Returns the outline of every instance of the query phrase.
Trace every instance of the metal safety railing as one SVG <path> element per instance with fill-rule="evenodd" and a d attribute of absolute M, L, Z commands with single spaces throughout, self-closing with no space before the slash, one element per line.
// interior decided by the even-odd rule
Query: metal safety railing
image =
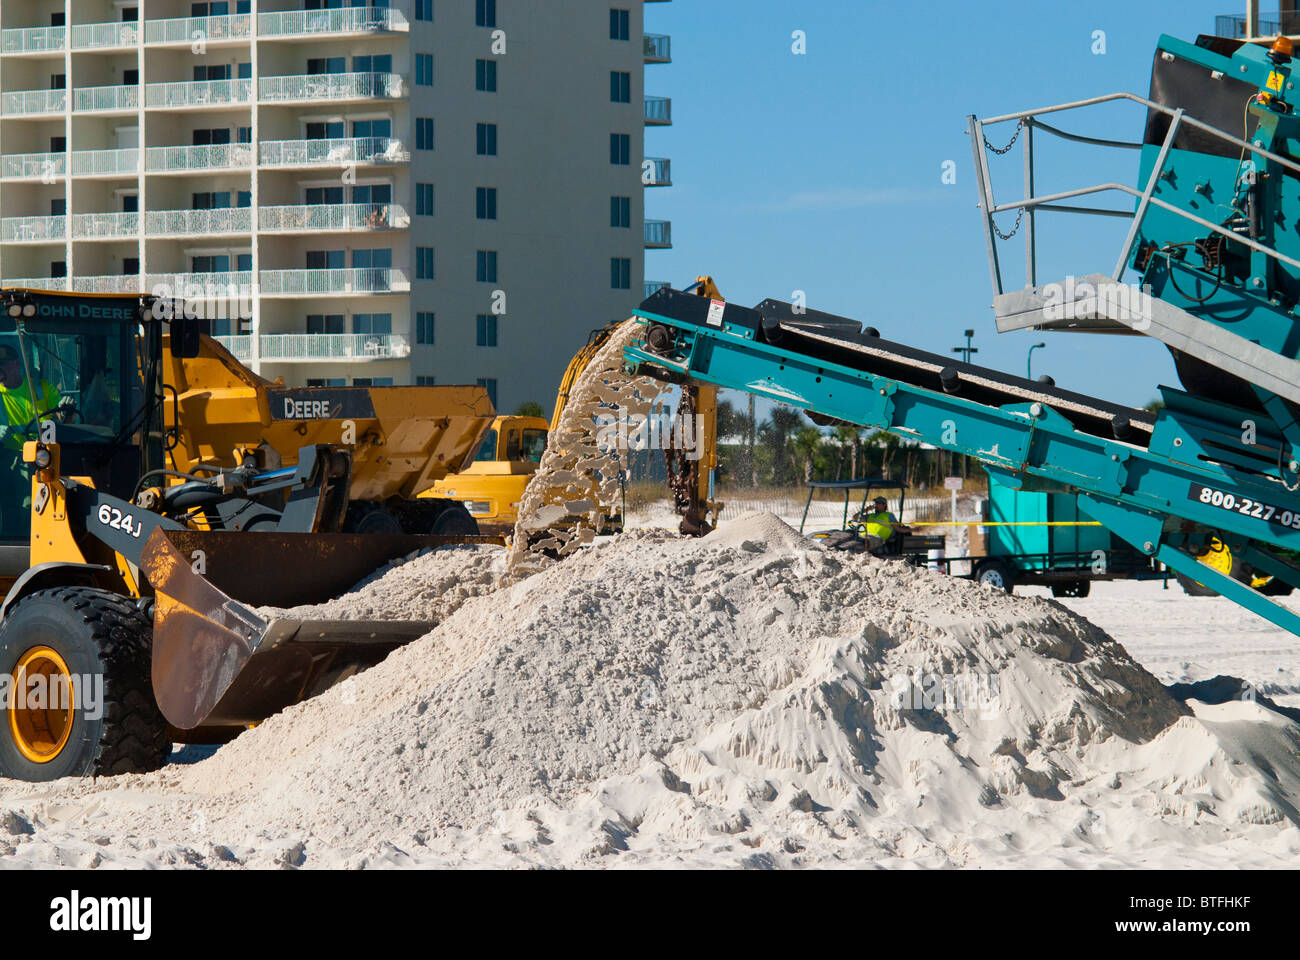
<path fill-rule="evenodd" d="M 248 38 L 251 34 L 252 19 L 250 14 L 229 14 L 213 16 L 148 20 L 145 25 L 145 43 L 150 44 L 169 44 L 174 43 L 193 44 L 197 41 L 215 41 Z"/>
<path fill-rule="evenodd" d="M 1174 139 L 1183 126 L 1191 127 L 1239 148 L 1243 154 L 1268 159 L 1300 175 L 1300 163 L 1280 155 L 1167 106 L 1126 91 L 1088 99 L 984 119 L 971 115 L 968 120 L 993 288 L 997 297 L 1005 293 L 997 241 L 1010 239 L 1019 227 L 1025 230 L 1026 286 L 1037 286 L 1035 216 L 1042 211 L 1126 218 L 1132 222 L 1110 277 L 1119 282 L 1128 263 L 1145 216 L 1152 207 L 1158 207 L 1225 238 L 1300 270 L 1300 261 L 1268 245 L 1199 216 L 1153 195 L 1165 172 Z M 1144 143 L 1097 138 L 1070 133 L 1041 121 L 1042 116 L 1118 101 L 1130 101 L 1170 117 L 1169 126 L 1150 174 L 1142 189 L 1113 181 L 1040 196 L 1034 193 L 1034 135 L 1039 131 L 1067 141 L 1117 149 L 1142 150 Z M 992 185 L 988 153 L 1006 155 L 1018 139 L 1023 141 L 1024 198 L 997 204 Z M 1065 201 L 1116 191 L 1136 199 L 1134 211 L 1074 205 Z M 1018 128 L 1005 148 L 996 148 L 989 142 L 985 133 L 990 126 L 1015 121 Z M 1018 224 L 1006 235 L 997 227 L 996 215 L 1016 210 Z"/>

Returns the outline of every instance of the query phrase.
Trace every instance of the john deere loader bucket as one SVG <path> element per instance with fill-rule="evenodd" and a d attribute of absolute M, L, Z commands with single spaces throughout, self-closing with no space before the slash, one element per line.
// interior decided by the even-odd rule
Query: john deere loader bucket
<path fill-rule="evenodd" d="M 317 694 L 348 675 L 378 663 L 392 650 L 430 631 L 432 623 L 399 621 L 301 620 L 261 616 L 252 608 L 267 606 L 286 608 L 332 600 L 386 562 L 423 548 L 466 543 L 502 543 L 501 539 L 435 536 L 323 534 L 256 534 L 158 529 L 146 544 L 141 561 L 146 576 L 157 592 L 151 673 L 157 701 L 168 722 L 180 729 L 235 727 L 257 722 L 294 703 Z"/>

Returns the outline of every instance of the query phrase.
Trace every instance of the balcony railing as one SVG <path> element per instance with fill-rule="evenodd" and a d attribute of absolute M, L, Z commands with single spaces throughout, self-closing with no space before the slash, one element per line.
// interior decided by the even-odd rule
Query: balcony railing
<path fill-rule="evenodd" d="M 146 169 L 151 172 L 183 172 L 187 171 L 244 168 L 252 165 L 252 148 L 250 144 L 237 143 L 188 146 L 174 146 L 154 147 L 146 149 Z"/>
<path fill-rule="evenodd" d="M 645 281 L 643 289 L 643 297 L 647 298 L 651 296 L 660 289 L 672 286 L 669 282 L 663 281 Z"/>
<path fill-rule="evenodd" d="M 135 46 L 139 38 L 139 27 L 137 22 L 110 21 L 99 23 L 73 25 L 71 36 L 73 50 L 100 48 L 109 48 Z"/>
<path fill-rule="evenodd" d="M 408 163 L 411 157 L 400 140 L 385 138 L 355 138 L 351 139 L 331 139 L 264 141 L 260 144 L 259 153 L 261 166 L 346 165 L 362 163 Z"/>
<path fill-rule="evenodd" d="M 672 102 L 670 98 L 646 96 L 644 102 L 644 119 L 646 125 L 668 125 L 672 124 L 671 111 Z"/>
<path fill-rule="evenodd" d="M 152 108 L 168 108 L 194 106 L 208 106 L 250 102 L 252 97 L 252 79 L 236 79 L 185 82 L 155 83 L 146 85 L 146 106 Z"/>
<path fill-rule="evenodd" d="M 251 296 L 253 289 L 253 274 L 248 271 L 227 271 L 229 272 L 154 274 L 147 275 L 148 291 L 160 296 L 195 301 L 228 300 L 244 300 Z"/>
<path fill-rule="evenodd" d="M 644 34 L 644 59 L 646 63 L 662 64 L 671 62 L 671 39 L 668 35 Z"/>
<path fill-rule="evenodd" d="M 82 176 L 132 174 L 139 173 L 140 153 L 135 147 L 109 150 L 75 151 L 71 154 L 71 169 L 74 176 Z"/>
<path fill-rule="evenodd" d="M 280 361 L 358 361 L 407 358 L 412 350 L 406 337 L 389 334 L 304 334 L 271 334 L 259 336 L 261 360 Z"/>
<path fill-rule="evenodd" d="M 117 85 L 76 88 L 73 92 L 74 110 L 83 112 L 137 110 L 140 102 L 140 93 L 138 85 Z"/>
<path fill-rule="evenodd" d="M 261 100 L 273 102 L 298 102 L 386 99 L 399 99 L 405 96 L 402 75 L 392 73 L 345 73 L 264 77 L 259 80 L 259 96 Z"/>
<path fill-rule="evenodd" d="M 647 157 L 644 162 L 649 166 L 643 166 L 643 183 L 647 186 L 671 186 L 671 160 L 663 158 L 653 158 Z"/>
<path fill-rule="evenodd" d="M 66 27 L 52 27 L 20 28 L 6 29 L 0 32 L 0 49 L 5 54 L 56 52 L 62 51 L 66 41 Z"/>
<path fill-rule="evenodd" d="M 212 209 L 147 211 L 145 223 L 146 233 L 151 236 L 166 236 L 171 235 L 190 236 L 250 232 L 252 222 L 251 209 L 246 207 Z"/>
<path fill-rule="evenodd" d="M 1245 17 L 1234 15 L 1221 15 L 1215 17 L 1215 32 L 1217 36 L 1233 39 L 1247 39 L 1246 29 L 1247 23 Z M 1282 32 L 1282 16 L 1278 13 L 1270 13 L 1260 17 L 1257 24 L 1258 36 L 1263 37 L 1276 36 Z"/>
<path fill-rule="evenodd" d="M 145 38 L 147 44 L 192 44 L 198 39 L 206 42 L 245 39 L 251 35 L 252 18 L 250 14 L 234 14 L 203 17 L 177 18 L 150 20 L 145 24 Z"/>
<path fill-rule="evenodd" d="M 59 291 L 64 291 L 68 289 L 68 277 L 34 277 L 32 278 L 19 278 L 5 279 L 2 283 L 7 287 Z"/>
<path fill-rule="evenodd" d="M 658 220 L 647 220 L 644 224 L 644 247 L 658 249 L 665 249 L 672 247 L 671 236 L 671 222 Z"/>
<path fill-rule="evenodd" d="M 252 337 L 248 335 L 228 335 L 226 336 L 214 336 L 213 339 L 231 353 L 236 359 L 246 363 L 252 359 Z"/>
<path fill-rule="evenodd" d="M 52 179 L 65 176 L 67 168 L 67 153 L 35 153 L 33 154 L 13 154 L 0 157 L 0 177 L 28 179 Z"/>
<path fill-rule="evenodd" d="M 139 235 L 140 216 L 139 212 L 107 212 L 99 213 L 74 214 L 72 218 L 73 239 L 92 239 L 133 238 Z"/>
<path fill-rule="evenodd" d="M 62 241 L 67 237 L 67 216 L 34 216 L 32 217 L 11 217 L 0 220 L 0 240 L 11 242 L 39 242 Z"/>
<path fill-rule="evenodd" d="M 34 115 L 65 112 L 67 102 L 67 91 L 62 89 L 8 92 L 0 96 L 0 114 L 9 116 L 18 115 Z"/>
<path fill-rule="evenodd" d="M 393 268 L 354 268 L 340 269 L 265 270 L 260 273 L 260 287 L 262 295 L 283 296 L 326 294 L 380 294 L 410 291 L 409 279 L 403 271 Z"/>
<path fill-rule="evenodd" d="M 143 292 L 141 288 L 142 278 L 137 274 L 125 275 L 79 276 L 71 278 L 68 289 L 79 292 L 94 293 L 130 293 Z"/>
<path fill-rule="evenodd" d="M 258 25 L 260 37 L 301 37 L 338 34 L 409 31 L 410 26 L 404 14 L 396 10 L 386 8 L 357 6 L 348 8 L 323 10 L 304 10 L 264 13 L 259 15 Z"/>
<path fill-rule="evenodd" d="M 259 213 L 259 229 L 264 232 L 317 232 L 404 229 L 409 226 L 410 218 L 405 208 L 395 204 L 318 204 L 314 205 L 274 205 L 261 207 Z"/>

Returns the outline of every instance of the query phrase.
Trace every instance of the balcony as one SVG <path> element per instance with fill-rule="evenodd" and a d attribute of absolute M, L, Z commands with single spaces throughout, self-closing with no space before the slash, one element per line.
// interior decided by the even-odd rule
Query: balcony
<path fill-rule="evenodd" d="M 205 44 L 218 44 L 224 42 L 246 42 L 251 34 L 252 21 L 250 13 L 200 17 L 147 20 L 145 27 L 145 40 L 148 45 L 163 45 L 172 44 L 189 46 L 201 38 Z"/>
<path fill-rule="evenodd" d="M 342 269 L 265 270 L 260 273 L 260 288 L 263 296 L 344 295 L 353 294 L 384 294 L 409 292 L 410 281 L 402 270 L 391 268 L 354 268 Z"/>
<path fill-rule="evenodd" d="M 648 64 L 664 64 L 671 63 L 671 39 L 669 35 L 644 34 L 644 61 Z"/>
<path fill-rule="evenodd" d="M 1247 39 L 1246 20 L 1245 16 L 1229 15 L 1215 16 L 1215 34 L 1220 37 L 1224 37 L 1232 39 Z M 1259 37 L 1278 36 L 1282 31 L 1282 15 L 1275 12 L 1259 16 L 1257 27 Z"/>
<path fill-rule="evenodd" d="M 304 10 L 264 13 L 259 15 L 258 26 L 260 38 L 314 38 L 326 35 L 346 35 L 403 32 L 409 32 L 410 26 L 404 14 L 397 10 L 375 7 L 358 7 L 323 10 Z"/>
<path fill-rule="evenodd" d="M 184 173 L 194 171 L 210 171 L 249 168 L 252 163 L 252 148 L 250 144 L 215 144 L 211 145 L 154 147 L 146 149 L 146 171 L 161 173 Z"/>
<path fill-rule="evenodd" d="M 228 271 L 230 272 L 199 273 L 148 274 L 148 289 L 157 296 L 196 301 L 231 300 L 246 300 L 253 291 L 253 274 L 248 271 Z"/>
<path fill-rule="evenodd" d="M 134 112 L 138 110 L 140 102 L 140 93 L 138 85 L 117 85 L 76 88 L 73 92 L 73 102 L 74 110 L 80 112 Z"/>
<path fill-rule="evenodd" d="M 37 243 L 48 242 L 61 242 L 66 239 L 67 229 L 67 218 L 63 216 L 34 216 L 30 217 L 10 217 L 0 220 L 0 241 L 5 242 Z"/>
<path fill-rule="evenodd" d="M 110 21 L 101 23 L 72 25 L 71 32 L 72 47 L 74 50 L 119 48 L 137 46 L 139 38 L 139 27 L 137 22 Z"/>
<path fill-rule="evenodd" d="M 6 55 L 39 54 L 62 52 L 66 42 L 66 27 L 47 27 L 6 29 L 0 32 L 0 50 Z"/>
<path fill-rule="evenodd" d="M 96 213 L 75 214 L 72 218 L 72 235 L 75 240 L 115 239 L 134 239 L 139 235 L 140 217 L 139 212 L 106 212 Z"/>
<path fill-rule="evenodd" d="M 192 107 L 207 107 L 250 103 L 252 98 L 252 81 L 248 79 L 153 83 L 146 85 L 146 108 L 156 109 Z"/>
<path fill-rule="evenodd" d="M 644 224 L 644 246 L 648 249 L 668 249 L 672 247 L 671 236 L 671 221 L 647 220 Z"/>
<path fill-rule="evenodd" d="M 67 104 L 67 91 L 62 89 L 8 92 L 0 96 L 0 114 L 7 116 L 37 116 L 65 112 Z"/>
<path fill-rule="evenodd" d="M 259 336 L 260 358 L 265 361 L 312 362 L 349 362 L 400 359 L 411 355 L 410 342 L 404 336 L 388 334 L 303 334 L 272 334 Z"/>
<path fill-rule="evenodd" d="M 145 231 L 150 236 L 203 236 L 250 232 L 252 222 L 251 209 L 247 207 L 213 209 L 148 211 L 145 220 Z"/>
<path fill-rule="evenodd" d="M 271 167 L 348 166 L 356 164 L 394 164 L 409 163 L 410 155 L 400 140 L 385 138 L 356 138 L 352 139 L 332 139 L 265 141 L 259 145 L 260 166 Z"/>
<path fill-rule="evenodd" d="M 23 288 L 36 290 L 59 291 L 69 290 L 67 277 L 35 277 L 33 278 L 13 278 L 4 280 L 4 286 L 12 288 Z"/>
<path fill-rule="evenodd" d="M 403 79 L 400 74 L 386 73 L 344 73 L 266 77 L 259 80 L 259 97 L 263 102 L 296 103 L 384 100 L 402 99 L 405 95 Z"/>
<path fill-rule="evenodd" d="M 252 358 L 252 337 L 248 335 L 232 335 L 228 336 L 215 336 L 211 338 L 226 349 L 238 360 L 244 363 L 250 362 Z"/>
<path fill-rule="evenodd" d="M 647 186 L 671 186 L 671 160 L 663 158 L 653 158 L 647 157 L 644 162 L 643 169 L 643 183 Z"/>
<path fill-rule="evenodd" d="M 71 278 L 70 285 L 66 288 L 76 292 L 93 293 L 138 293 L 143 292 L 141 285 L 142 278 L 137 274 L 125 275 L 79 276 Z"/>
<path fill-rule="evenodd" d="M 643 289 L 643 298 L 648 298 L 661 289 L 670 287 L 671 283 L 664 281 L 645 281 Z"/>
<path fill-rule="evenodd" d="M 660 126 L 671 125 L 672 121 L 671 114 L 671 108 L 672 102 L 670 98 L 646 96 L 644 100 L 644 121 L 646 126 Z"/>
<path fill-rule="evenodd" d="M 375 231 L 409 228 L 410 218 L 404 207 L 394 204 L 318 204 L 314 205 L 284 205 L 262 206 L 259 212 L 259 231 L 266 233 Z"/>
<path fill-rule="evenodd" d="M 118 149 L 86 151 L 74 151 L 71 155 L 71 169 L 74 176 L 118 176 L 139 174 L 140 154 L 137 148 Z"/>
<path fill-rule="evenodd" d="M 50 182 L 65 175 L 67 168 L 67 153 L 35 153 L 33 154 L 13 154 L 0 157 L 0 178 L 9 179 L 40 179 Z"/>

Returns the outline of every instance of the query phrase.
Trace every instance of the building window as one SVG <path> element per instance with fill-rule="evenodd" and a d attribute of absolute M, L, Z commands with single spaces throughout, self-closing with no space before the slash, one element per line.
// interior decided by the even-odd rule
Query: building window
<path fill-rule="evenodd" d="M 434 216 L 434 184 L 425 183 L 416 183 L 416 215 L 421 216 Z"/>
<path fill-rule="evenodd" d="M 62 153 L 67 151 L 67 141 L 65 136 L 54 136 L 50 138 L 50 152 L 55 153 Z"/>
<path fill-rule="evenodd" d="M 435 314 L 431 312 L 418 312 L 416 316 L 416 343 L 423 345 L 435 345 Z"/>
<path fill-rule="evenodd" d="M 51 261 L 51 269 L 50 276 L 54 278 L 67 277 L 67 265 L 66 261 Z"/>
<path fill-rule="evenodd" d="M 618 71 L 610 71 L 610 98 L 612 103 L 631 103 L 631 73 Z"/>
<path fill-rule="evenodd" d="M 415 58 L 415 81 L 417 85 L 428 86 L 434 86 L 433 73 L 433 55 L 426 53 L 416 53 Z"/>
<path fill-rule="evenodd" d="M 346 387 L 346 378 L 308 378 L 306 382 L 307 387 Z"/>
<path fill-rule="evenodd" d="M 417 21 L 433 22 L 434 18 L 434 0 L 415 0 L 414 7 L 414 16 Z"/>
<path fill-rule="evenodd" d="M 381 55 L 365 55 L 353 56 L 352 73 L 392 73 L 392 54 L 383 54 Z"/>
<path fill-rule="evenodd" d="M 476 215 L 478 220 L 497 220 L 497 188 L 478 187 L 476 193 Z"/>
<path fill-rule="evenodd" d="M 610 199 L 610 226 L 617 228 L 631 228 L 630 198 L 615 196 Z"/>
<path fill-rule="evenodd" d="M 630 135 L 624 134 L 610 134 L 610 162 L 614 165 L 630 165 Z"/>
<path fill-rule="evenodd" d="M 475 20 L 476 26 L 483 27 L 494 28 L 497 26 L 496 17 L 496 0 L 476 0 L 476 16 Z"/>
<path fill-rule="evenodd" d="M 394 377 L 356 377 L 352 382 L 354 387 L 385 387 L 394 385 Z"/>
<path fill-rule="evenodd" d="M 392 313 L 378 313 L 372 314 L 362 313 L 353 315 L 353 333 L 358 334 L 376 336 L 392 335 Z"/>
<path fill-rule="evenodd" d="M 496 283 L 498 275 L 498 255 L 496 251 L 477 251 L 477 267 L 476 276 L 478 282 L 491 283 Z"/>
<path fill-rule="evenodd" d="M 140 272 L 140 259 L 136 257 L 125 257 L 123 260 L 123 268 L 122 273 L 126 276 L 137 276 Z"/>
<path fill-rule="evenodd" d="M 435 376 L 421 375 L 416 376 L 416 386 L 436 386 L 436 380 Z"/>
<path fill-rule="evenodd" d="M 476 87 L 477 91 L 492 92 L 497 92 L 497 61 L 478 59 L 476 63 Z"/>
<path fill-rule="evenodd" d="M 630 15 L 628 9 L 610 9 L 610 39 L 620 41 L 630 41 Z"/>
<path fill-rule="evenodd" d="M 621 290 L 627 290 L 631 288 L 631 260 L 627 258 L 612 258 L 610 262 L 611 266 L 611 288 Z"/>
<path fill-rule="evenodd" d="M 345 333 L 345 316 L 341 314 L 321 315 L 312 314 L 306 316 L 306 333 L 313 334 L 335 335 Z"/>
<path fill-rule="evenodd" d="M 416 149 L 432 151 L 434 147 L 434 118 L 421 117 L 416 119 Z"/>
<path fill-rule="evenodd" d="M 416 255 L 417 279 L 426 280 L 435 280 L 434 269 L 435 265 L 434 254 L 434 248 L 428 247 L 416 247 Z"/>
<path fill-rule="evenodd" d="M 479 314 L 476 319 L 477 337 L 477 347 L 497 347 L 498 343 L 497 334 L 497 322 L 498 318 L 494 315 L 485 315 Z"/>
<path fill-rule="evenodd" d="M 480 123 L 477 126 L 477 154 L 481 156 L 497 156 L 497 136 L 498 132 L 496 124 Z"/>
<path fill-rule="evenodd" d="M 494 408 L 497 406 L 497 380 L 493 378 L 477 378 L 477 385 L 484 387 Z"/>

